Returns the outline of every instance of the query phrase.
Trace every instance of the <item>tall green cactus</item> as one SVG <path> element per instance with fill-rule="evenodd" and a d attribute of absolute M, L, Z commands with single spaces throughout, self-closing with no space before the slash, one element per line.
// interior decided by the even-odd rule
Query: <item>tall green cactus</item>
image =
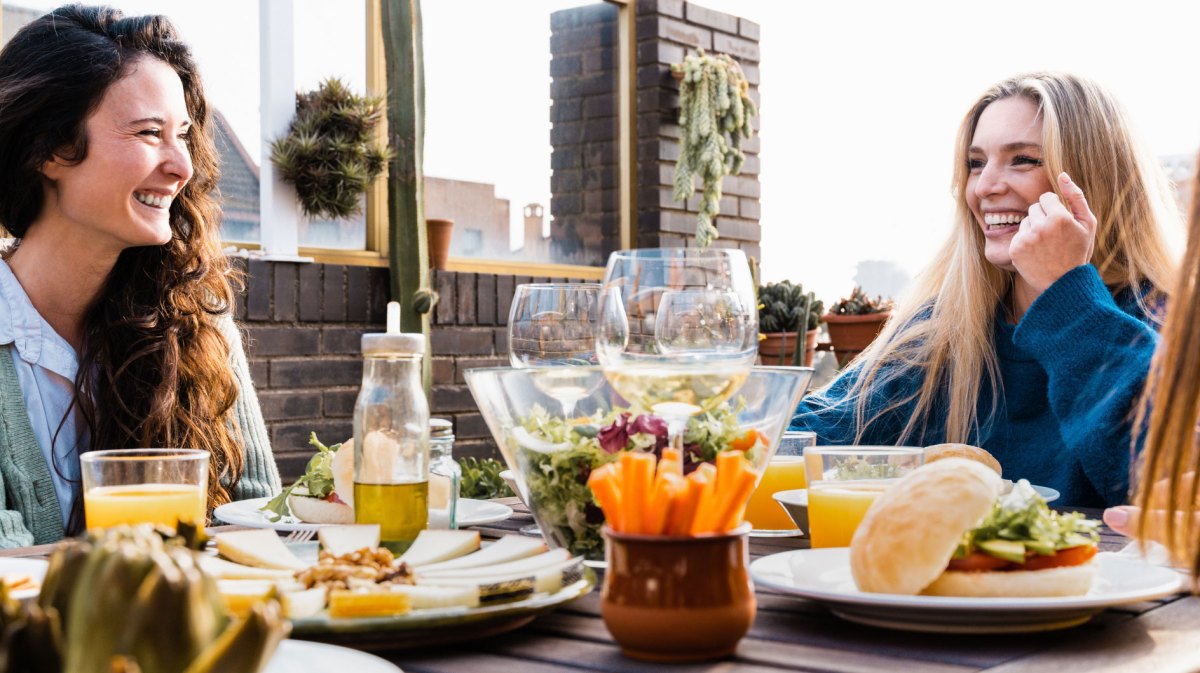
<path fill-rule="evenodd" d="M 405 332 L 422 332 L 427 343 L 424 373 L 425 388 L 428 397 L 431 385 L 430 331 L 429 314 L 432 309 L 434 296 L 428 285 L 429 262 L 423 199 L 423 158 L 425 94 L 420 0 L 380 0 L 386 66 L 388 130 L 395 157 L 390 165 L 388 183 L 389 255 L 392 299 L 401 304 L 401 330 Z"/>

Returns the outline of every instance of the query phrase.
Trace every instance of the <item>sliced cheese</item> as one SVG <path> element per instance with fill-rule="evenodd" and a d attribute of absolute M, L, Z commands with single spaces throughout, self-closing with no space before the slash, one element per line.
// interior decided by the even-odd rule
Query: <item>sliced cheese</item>
<path fill-rule="evenodd" d="M 474 577 L 458 577 L 436 576 L 418 581 L 434 586 L 463 587 L 477 587 L 483 603 L 523 599 L 537 593 L 553 593 L 580 580 L 584 571 L 581 557 L 577 557 L 555 565 L 543 568 L 533 572 L 515 573 L 503 576 L 482 575 Z"/>
<path fill-rule="evenodd" d="M 474 586 L 455 587 L 411 585 L 393 585 L 389 588 L 395 592 L 402 593 L 408 595 L 412 609 L 424 609 L 458 607 L 478 607 L 480 603 L 480 593 L 478 587 Z"/>
<path fill-rule="evenodd" d="M 480 549 L 480 535 L 478 531 L 456 530 L 425 530 L 419 531 L 418 536 L 406 552 L 396 560 L 396 564 L 405 563 L 414 568 L 461 557 Z"/>
<path fill-rule="evenodd" d="M 199 562 L 200 569 L 206 574 L 218 580 L 235 580 L 239 579 L 262 580 L 291 580 L 294 576 L 294 572 L 290 570 L 255 567 L 230 562 L 215 556 L 201 556 Z"/>
<path fill-rule="evenodd" d="M 546 551 L 546 545 L 541 539 L 516 535 L 508 535 L 501 538 L 493 544 L 474 553 L 438 563 L 420 566 L 421 571 L 432 572 L 451 569 L 470 568 L 500 564 L 532 556 Z"/>
<path fill-rule="evenodd" d="M 307 566 L 292 553 L 273 530 L 263 529 L 253 529 L 221 533 L 216 537 L 218 555 L 236 563 L 262 568 L 293 570 L 302 570 Z"/>
<path fill-rule="evenodd" d="M 246 616 L 255 604 L 263 602 L 276 596 L 276 588 L 274 582 L 270 580 L 234 579 L 236 580 L 218 580 L 217 585 L 218 591 L 224 603 L 227 612 L 234 616 Z"/>
<path fill-rule="evenodd" d="M 281 592 L 279 596 L 284 618 L 296 619 L 314 616 L 326 606 L 326 591 L 324 587 L 317 586 L 313 588 L 294 591 Z"/>
<path fill-rule="evenodd" d="M 566 550 L 561 548 L 548 551 L 537 555 L 499 564 L 467 568 L 446 568 L 429 570 L 421 569 L 416 570 L 417 581 L 421 582 L 429 578 L 474 578 L 485 579 L 491 577 L 500 577 L 526 573 L 531 573 L 547 567 L 558 565 L 570 559 L 570 553 Z"/>
<path fill-rule="evenodd" d="M 329 596 L 329 615 L 334 618 L 351 617 L 389 616 L 407 613 L 411 609 L 410 599 L 407 594 L 385 590 L 364 591 L 332 590 Z"/>
<path fill-rule="evenodd" d="M 318 530 L 318 537 L 321 547 L 334 555 L 339 556 L 357 551 L 364 548 L 374 549 L 378 547 L 380 542 L 380 524 L 359 524 L 334 527 L 326 527 Z"/>

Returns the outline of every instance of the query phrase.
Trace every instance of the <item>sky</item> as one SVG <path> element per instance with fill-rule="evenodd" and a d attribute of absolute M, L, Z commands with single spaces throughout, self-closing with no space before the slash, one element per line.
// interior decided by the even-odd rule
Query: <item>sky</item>
<path fill-rule="evenodd" d="M 1193 154 L 1200 146 L 1200 85 L 1193 48 L 1200 30 L 1200 3 L 1159 0 L 1009 0 L 1003 3 L 863 0 L 812 2 L 793 0 L 699 0 L 698 5 L 748 18 L 761 24 L 762 256 L 764 280 L 798 280 L 828 302 L 849 293 L 860 260 L 890 260 L 910 274 L 918 272 L 948 233 L 953 206 L 949 191 L 955 131 L 968 107 L 991 83 L 1014 74 L 1037 69 L 1067 70 L 1093 78 L 1117 94 L 1155 156 Z M 427 91 L 426 174 L 497 184 L 497 195 L 511 200 L 514 219 L 524 203 L 549 201 L 548 16 L 555 9 L 589 3 L 579 0 L 424 0 Z M 211 101 L 226 114 L 253 157 L 262 145 L 258 129 L 258 3 L 246 0 L 110 0 L 128 13 L 163 12 L 174 18 L 197 55 Z M 322 78 L 337 74 L 359 89 L 365 81 L 363 3 L 344 0 L 295 0 L 297 89 L 313 89 Z M 15 0 L 11 4 L 49 10 L 59 1 Z"/>

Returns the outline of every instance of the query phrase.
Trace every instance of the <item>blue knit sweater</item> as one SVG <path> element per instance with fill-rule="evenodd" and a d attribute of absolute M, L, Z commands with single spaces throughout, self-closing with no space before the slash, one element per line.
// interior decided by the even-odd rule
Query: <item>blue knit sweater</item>
<path fill-rule="evenodd" d="M 1002 463 L 1005 476 L 1055 488 L 1063 494 L 1061 504 L 1080 507 L 1112 506 L 1128 500 L 1132 419 L 1159 337 L 1138 305 L 1134 293 L 1127 289 L 1113 297 L 1092 265 L 1084 265 L 1072 270 L 1041 294 L 1016 326 L 1007 324 L 997 311 L 994 338 L 1000 373 L 999 399 L 993 416 L 991 385 L 982 385 L 978 409 L 981 426 L 971 443 L 987 449 Z M 817 431 L 819 444 L 854 444 L 856 430 L 853 401 L 846 394 L 858 373 L 854 368 L 843 373 L 825 392 L 804 398 L 792 422 L 792 428 Z M 859 444 L 870 445 L 895 445 L 915 406 L 910 402 L 869 424 Z M 920 374 L 893 378 L 883 389 L 870 392 L 867 418 L 887 403 L 917 391 L 921 383 Z M 936 405 L 922 434 L 906 443 L 928 445 L 945 442 L 944 400 Z"/>

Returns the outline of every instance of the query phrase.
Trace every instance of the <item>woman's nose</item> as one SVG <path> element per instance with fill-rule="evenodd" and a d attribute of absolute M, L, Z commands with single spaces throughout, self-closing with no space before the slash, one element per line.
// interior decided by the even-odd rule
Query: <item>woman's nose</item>
<path fill-rule="evenodd" d="M 189 149 L 186 142 L 177 138 L 175 142 L 169 143 L 165 146 L 163 162 L 163 168 L 165 172 L 182 182 L 188 181 L 193 176 L 193 168 Z"/>
<path fill-rule="evenodd" d="M 992 168 L 991 161 L 989 164 L 984 166 L 980 173 L 975 185 L 976 196 L 983 198 L 989 196 L 1003 193 L 1007 188 L 1007 183 L 1004 181 L 1003 176 L 999 170 Z"/>

